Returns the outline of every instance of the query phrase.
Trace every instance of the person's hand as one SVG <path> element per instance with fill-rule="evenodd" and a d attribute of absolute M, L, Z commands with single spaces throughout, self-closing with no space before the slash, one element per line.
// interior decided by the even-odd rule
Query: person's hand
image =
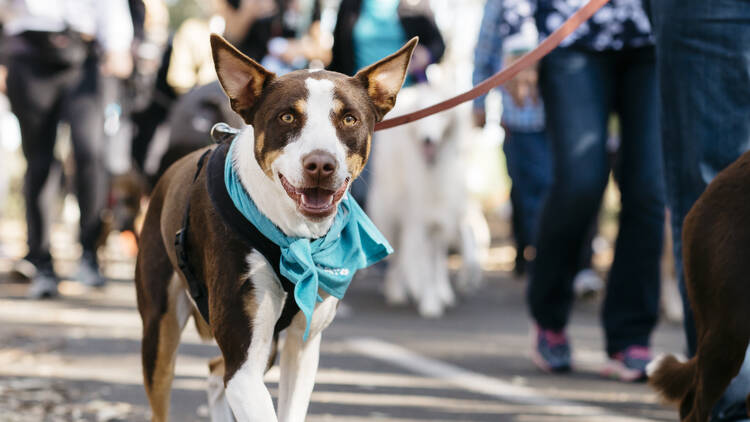
<path fill-rule="evenodd" d="M 306 45 L 304 44 L 302 40 L 289 39 L 285 49 L 279 56 L 281 60 L 288 64 L 292 64 L 297 59 L 305 56 Z"/>
<path fill-rule="evenodd" d="M 483 109 L 474 109 L 473 112 L 473 122 L 476 127 L 482 128 L 485 126 L 486 122 L 486 111 Z"/>
<path fill-rule="evenodd" d="M 530 99 L 535 104 L 539 102 L 538 83 L 538 73 L 536 68 L 532 67 L 522 71 L 511 80 L 504 85 L 510 95 L 515 105 L 521 107 Z"/>
<path fill-rule="evenodd" d="M 121 51 L 113 51 L 105 53 L 103 62 L 101 68 L 103 74 L 107 76 L 112 76 L 121 79 L 127 79 L 131 74 L 133 70 L 133 59 L 129 50 L 125 50 Z"/>
<path fill-rule="evenodd" d="M 7 67 L 3 65 L 0 65 L 0 93 L 6 94 L 7 90 Z"/>

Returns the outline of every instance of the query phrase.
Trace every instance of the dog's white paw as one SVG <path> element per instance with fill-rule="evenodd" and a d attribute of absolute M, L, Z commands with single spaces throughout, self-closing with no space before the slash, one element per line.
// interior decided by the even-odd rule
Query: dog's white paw
<path fill-rule="evenodd" d="M 443 305 L 447 307 L 451 307 L 455 306 L 456 302 L 456 297 L 451 286 L 450 281 L 446 280 L 445 282 L 438 287 L 438 294 L 441 301 Z"/>
<path fill-rule="evenodd" d="M 409 298 L 405 286 L 399 281 L 391 277 L 387 277 L 384 286 L 383 292 L 386 304 L 390 306 L 400 306 L 407 305 Z"/>
<path fill-rule="evenodd" d="M 384 295 L 385 297 L 385 301 L 388 306 L 403 306 L 408 304 L 408 298 L 405 292 L 401 293 L 402 292 L 396 292 L 390 293 L 386 291 Z"/>
<path fill-rule="evenodd" d="M 419 304 L 418 310 L 420 315 L 424 318 L 431 319 L 436 319 L 442 317 L 444 313 L 444 308 L 439 301 L 431 300 L 422 300 Z"/>
<path fill-rule="evenodd" d="M 474 264 L 463 265 L 459 271 L 456 283 L 456 288 L 461 295 L 467 295 L 472 294 L 478 290 L 482 283 L 482 270 L 480 265 L 478 263 Z"/>

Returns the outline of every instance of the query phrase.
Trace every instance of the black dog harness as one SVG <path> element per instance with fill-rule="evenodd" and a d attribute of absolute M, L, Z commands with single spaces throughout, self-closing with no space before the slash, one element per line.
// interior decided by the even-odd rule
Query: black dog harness
<path fill-rule="evenodd" d="M 223 142 L 215 148 L 207 151 L 199 159 L 193 182 L 194 184 L 205 165 L 207 173 L 207 189 L 213 206 L 230 232 L 234 233 L 246 246 L 261 253 L 270 264 L 287 295 L 281 315 L 275 326 L 274 333 L 277 334 L 287 328 L 299 310 L 294 298 L 294 285 L 285 277 L 281 275 L 279 266 L 282 249 L 267 238 L 236 209 L 226 189 L 224 178 L 224 168 L 230 143 Z M 188 259 L 189 244 L 188 239 L 190 207 L 190 201 L 188 197 L 182 227 L 175 235 L 175 246 L 178 265 L 188 284 L 190 294 L 204 320 L 209 323 L 208 292 L 205 282 L 197 275 Z M 212 134 L 215 138 L 222 137 L 216 141 L 225 141 L 226 133 Z M 251 282 L 247 279 L 245 283 Z"/>

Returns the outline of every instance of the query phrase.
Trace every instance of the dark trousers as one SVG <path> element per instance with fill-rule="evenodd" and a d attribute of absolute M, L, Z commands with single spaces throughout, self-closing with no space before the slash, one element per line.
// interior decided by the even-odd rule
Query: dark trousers
<path fill-rule="evenodd" d="M 43 194 L 45 186 L 56 181 L 50 181 L 50 171 L 55 161 L 53 153 L 58 123 L 63 119 L 69 122 L 76 170 L 75 187 L 80 210 L 80 240 L 84 253 L 95 254 L 95 246 L 101 230 L 101 213 L 106 203 L 107 176 L 102 157 L 103 135 L 103 109 L 98 90 L 99 79 L 98 62 L 93 55 L 80 65 L 56 66 L 27 55 L 11 57 L 8 64 L 8 95 L 12 110 L 19 120 L 22 138 L 22 148 L 27 162 L 24 189 L 28 235 L 28 259 L 37 266 L 51 268 L 50 237 L 51 210 L 55 195 Z"/>
<path fill-rule="evenodd" d="M 573 301 L 572 282 L 579 263 L 579 255 L 588 230 L 598 210 L 601 198 L 608 181 L 610 167 L 606 146 L 609 116 L 613 111 L 619 115 L 622 141 L 619 153 L 618 170 L 622 204 L 614 259 L 610 272 L 602 315 L 608 353 L 613 354 L 633 345 L 647 345 L 658 317 L 659 289 L 659 264 L 662 248 L 665 205 L 661 142 L 659 136 L 656 74 L 654 52 L 651 47 L 617 52 L 594 52 L 570 49 L 558 49 L 543 59 L 540 80 L 553 156 L 554 177 L 541 214 L 537 240 L 537 256 L 527 293 L 532 318 L 543 328 L 561 330 L 566 326 Z"/>
<path fill-rule="evenodd" d="M 547 137 L 544 131 L 532 132 L 526 132 L 506 129 L 506 135 L 503 146 L 507 170 L 512 182 L 510 196 L 513 212 L 512 219 L 513 233 L 516 243 L 517 253 L 522 254 L 525 247 L 535 245 L 534 240 L 537 232 L 539 212 L 552 178 L 552 166 Z"/>
<path fill-rule="evenodd" d="M 552 159 L 548 137 L 546 131 L 526 132 L 505 128 L 506 135 L 503 146 L 508 174 L 512 182 L 510 196 L 513 211 L 512 218 L 512 228 L 517 251 L 516 266 L 521 260 L 526 261 L 522 253 L 527 246 L 536 246 L 540 214 L 549 188 L 552 182 Z M 594 217 L 582 246 L 579 256 L 579 264 L 575 272 L 590 267 L 593 255 L 592 242 L 598 231 L 597 224 L 598 220 Z"/>
<path fill-rule="evenodd" d="M 686 293 L 682 268 L 682 251 L 681 234 L 684 217 L 716 174 L 738 158 L 744 152 L 750 150 L 750 3 L 746 0 L 657 0 L 651 2 L 654 31 L 656 35 L 662 105 L 662 129 L 668 198 L 671 211 L 675 260 L 686 313 L 685 324 L 689 355 L 694 354 L 696 349 L 696 332 Z M 748 420 L 745 399 L 750 390 L 750 348 L 740 372 L 712 411 L 712 421 Z"/>

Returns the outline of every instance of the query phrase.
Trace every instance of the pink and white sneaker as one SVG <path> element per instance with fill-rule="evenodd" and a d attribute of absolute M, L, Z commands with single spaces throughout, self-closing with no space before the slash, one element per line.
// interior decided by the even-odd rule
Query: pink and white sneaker
<path fill-rule="evenodd" d="M 646 381 L 646 366 L 653 359 L 649 348 L 644 346 L 631 346 L 622 351 L 611 355 L 608 361 L 600 373 L 605 377 L 617 379 L 621 381 L 630 382 Z"/>

